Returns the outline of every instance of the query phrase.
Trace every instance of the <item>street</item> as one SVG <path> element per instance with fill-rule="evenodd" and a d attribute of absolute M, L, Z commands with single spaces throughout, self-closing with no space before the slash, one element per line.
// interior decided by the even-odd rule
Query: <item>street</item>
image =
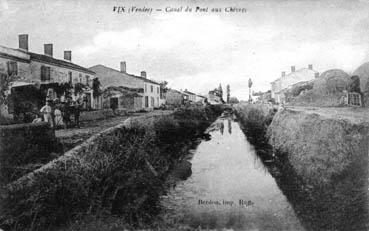
<path fill-rule="evenodd" d="M 54 132 L 59 141 L 63 146 L 63 152 L 67 151 L 86 140 L 93 135 L 104 130 L 108 128 L 113 127 L 123 122 L 130 117 L 134 117 L 148 113 L 153 114 L 160 114 L 162 111 L 154 110 L 156 111 L 146 112 L 134 113 L 127 115 L 111 117 L 110 118 L 92 121 L 84 121 L 80 122 L 80 128 L 73 127 L 66 129 L 59 129 Z"/>

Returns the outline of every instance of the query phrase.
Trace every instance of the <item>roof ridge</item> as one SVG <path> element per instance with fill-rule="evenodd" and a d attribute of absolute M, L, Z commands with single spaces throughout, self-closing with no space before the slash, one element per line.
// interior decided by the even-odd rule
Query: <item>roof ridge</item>
<path fill-rule="evenodd" d="M 36 59 L 47 62 L 57 62 L 53 64 L 59 64 L 64 66 L 68 68 L 73 68 L 79 69 L 83 71 L 91 73 L 96 74 L 96 73 L 89 69 L 79 65 L 72 62 L 67 61 L 60 59 L 55 58 L 51 56 L 46 55 L 28 51 L 27 52 L 23 51 L 23 52 L 28 54 L 30 55 L 30 59 Z M 44 60 L 40 60 L 43 58 L 44 58 Z M 45 59 L 46 57 L 46 61 Z M 58 62 L 60 63 L 57 63 Z"/>
<path fill-rule="evenodd" d="M 112 70 L 116 72 L 130 76 L 136 78 L 143 80 L 143 81 L 152 82 L 152 83 L 160 85 L 159 83 L 153 80 L 145 78 L 141 76 L 139 76 L 125 72 L 122 72 L 116 69 L 106 66 L 102 64 L 99 64 L 95 65 L 89 68 L 97 67 L 95 66 L 101 66 L 108 69 Z"/>

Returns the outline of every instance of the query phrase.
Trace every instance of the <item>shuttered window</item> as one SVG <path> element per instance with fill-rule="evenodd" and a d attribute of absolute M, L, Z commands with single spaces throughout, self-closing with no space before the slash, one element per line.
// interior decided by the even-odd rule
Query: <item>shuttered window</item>
<path fill-rule="evenodd" d="M 50 81 L 50 67 L 42 66 L 41 67 L 41 81 Z"/>
<path fill-rule="evenodd" d="M 9 76 L 14 75 L 18 75 L 18 67 L 17 62 L 13 61 L 8 61 L 7 64 L 7 68 L 8 74 Z"/>

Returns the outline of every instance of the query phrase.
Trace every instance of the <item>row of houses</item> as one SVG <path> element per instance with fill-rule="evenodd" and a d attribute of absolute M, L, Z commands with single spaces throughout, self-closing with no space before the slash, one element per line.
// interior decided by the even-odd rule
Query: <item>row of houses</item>
<path fill-rule="evenodd" d="M 270 101 L 272 100 L 276 103 L 286 103 L 286 97 L 285 93 L 297 84 L 304 82 L 308 82 L 313 80 L 319 77 L 319 72 L 315 71 L 312 64 L 309 64 L 307 68 L 303 68 L 296 70 L 295 66 L 291 66 L 291 71 L 287 75 L 285 71 L 281 72 L 281 76 L 272 82 L 271 83 L 271 91 L 266 92 L 263 94 L 259 94 L 261 99 Z"/>
<path fill-rule="evenodd" d="M 57 98 L 62 99 L 70 98 L 73 100 L 83 100 L 86 108 L 93 109 L 100 109 L 109 108 L 135 110 L 151 110 L 164 104 L 175 105 L 180 105 L 184 102 L 203 102 L 217 103 L 222 101 L 210 92 L 206 97 L 186 90 L 166 89 L 165 85 L 154 80 L 148 78 L 146 71 L 141 71 L 140 75 L 131 74 L 127 72 L 127 65 L 125 61 L 120 62 L 120 68 L 119 70 L 100 64 L 87 68 L 83 67 L 72 62 L 72 51 L 68 50 L 64 51 L 64 59 L 58 59 L 54 57 L 53 44 L 49 43 L 44 45 L 44 53 L 40 54 L 29 51 L 29 38 L 28 34 L 22 34 L 18 36 L 19 48 L 13 48 L 0 46 L 0 75 L 2 83 L 2 87 L 6 85 L 6 81 L 11 82 L 9 88 L 18 88 L 22 91 L 21 87 L 31 85 L 36 86 L 43 91 L 43 95 L 53 99 Z M 0 102 L 2 115 L 6 114 L 5 111 L 9 112 L 9 108 L 5 106 L 4 102 Z M 64 90 L 68 88 L 68 92 Z"/>

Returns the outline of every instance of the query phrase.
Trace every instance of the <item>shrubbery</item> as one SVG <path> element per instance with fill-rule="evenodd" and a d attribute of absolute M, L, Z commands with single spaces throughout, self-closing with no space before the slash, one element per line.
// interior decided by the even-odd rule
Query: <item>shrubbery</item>
<path fill-rule="evenodd" d="M 1 227 L 22 230 L 26 228 L 35 229 L 42 229 L 64 224 L 68 221 L 77 219 L 87 214 L 119 214 L 128 224 L 141 226 L 149 221 L 151 217 L 159 211 L 159 196 L 165 191 L 164 182 L 167 175 L 177 161 L 187 153 L 186 148 L 195 135 L 204 131 L 223 109 L 200 107 L 202 108 L 188 108 L 169 115 L 165 115 L 133 121 L 130 126 L 120 126 L 110 130 L 93 139 L 88 140 L 89 143 L 79 149 L 73 149 L 66 155 L 54 161 L 47 167 L 36 172 L 9 185 L 1 203 Z"/>
<path fill-rule="evenodd" d="M 236 109 L 237 116 L 240 120 L 240 124 L 250 143 L 256 146 L 267 145 L 266 131 L 273 119 L 274 114 L 276 113 L 276 109 L 271 106 L 262 104 L 240 104 L 235 107 Z"/>

